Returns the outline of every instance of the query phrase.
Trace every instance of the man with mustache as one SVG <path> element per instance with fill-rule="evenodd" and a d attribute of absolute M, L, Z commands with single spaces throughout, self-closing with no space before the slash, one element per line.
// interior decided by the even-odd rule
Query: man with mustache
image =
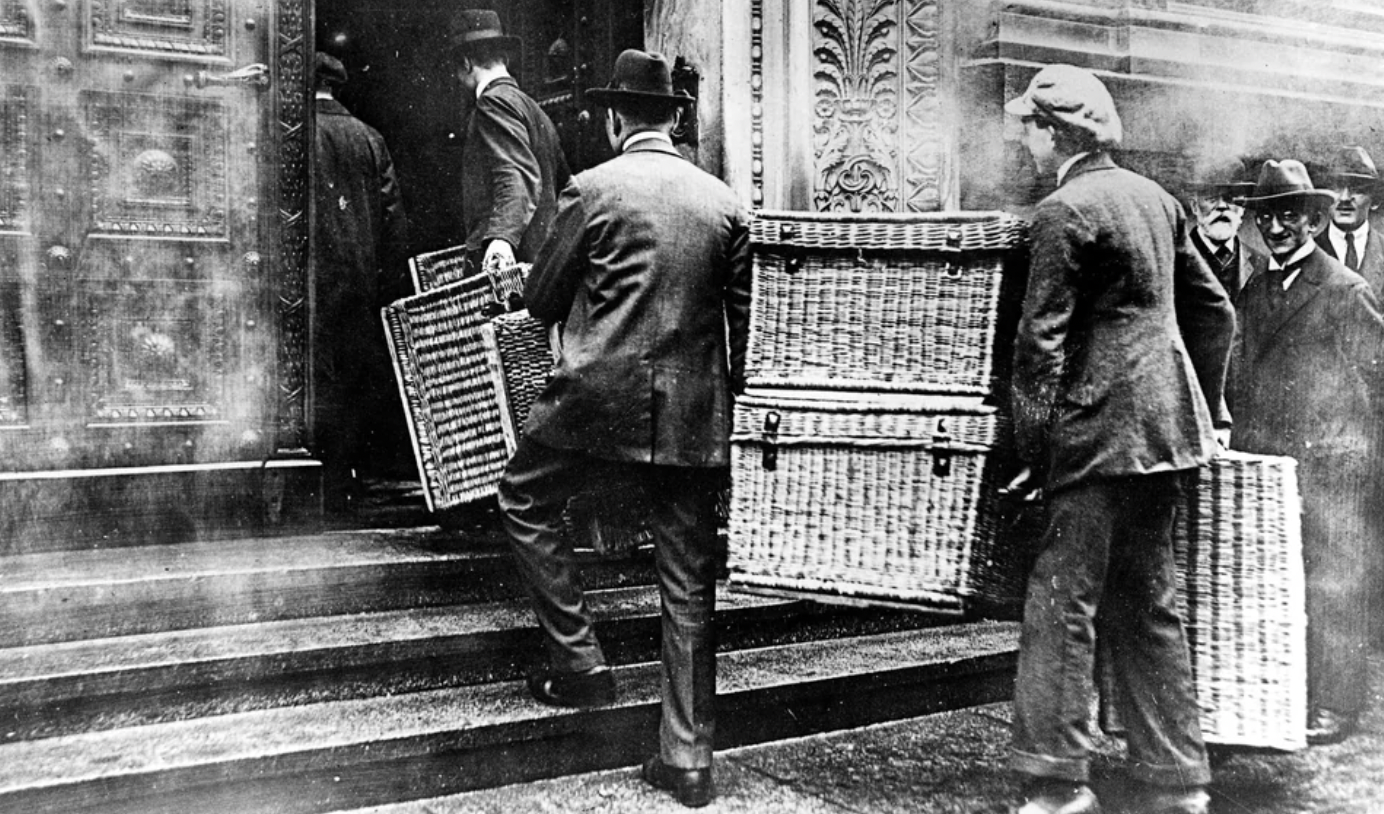
<path fill-rule="evenodd" d="M 1379 293 L 1384 285 L 1384 236 L 1376 226 L 1378 204 L 1375 200 L 1380 188 L 1380 178 L 1374 163 L 1365 149 L 1358 146 L 1348 146 L 1341 149 L 1329 169 L 1329 189 L 1337 195 L 1337 201 L 1331 212 L 1331 223 L 1317 238 L 1317 243 L 1332 257 L 1342 261 L 1349 269 L 1359 274 Z"/>
<path fill-rule="evenodd" d="M 1313 235 L 1326 224 L 1335 195 L 1315 188 L 1302 162 L 1269 160 L 1262 166 L 1257 185 L 1246 202 L 1272 256 L 1260 263 L 1236 302 L 1239 328 L 1233 349 L 1227 399 L 1235 420 L 1232 448 L 1249 452 L 1297 458 L 1302 505 L 1302 541 L 1306 586 L 1308 670 L 1308 743 L 1337 743 L 1353 732 L 1367 701 L 1368 585 L 1367 555 L 1376 543 L 1373 476 L 1380 447 L 1381 408 L 1384 404 L 1384 319 L 1371 286 L 1314 242 Z"/>
<path fill-rule="evenodd" d="M 1238 238 L 1244 214 L 1243 199 L 1255 182 L 1246 178 L 1243 163 L 1236 157 L 1221 157 L 1202 160 L 1194 167 L 1187 197 L 1188 210 L 1194 216 L 1196 224 L 1191 233 L 1192 242 L 1233 301 L 1250 276 L 1253 262 L 1260 256 Z"/>

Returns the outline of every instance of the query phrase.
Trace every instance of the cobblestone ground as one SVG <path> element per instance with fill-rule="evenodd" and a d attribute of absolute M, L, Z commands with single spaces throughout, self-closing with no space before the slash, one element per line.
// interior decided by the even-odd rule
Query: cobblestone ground
<path fill-rule="evenodd" d="M 1009 704 L 995 705 L 721 753 L 717 757 L 718 800 L 704 810 L 708 814 L 867 814 L 901 812 L 924 814 L 1004 814 L 1015 790 L 1003 764 L 1009 735 Z M 1231 754 L 1217 758 L 1212 814 L 1380 814 L 1384 809 L 1384 654 L 1378 653 L 1371 660 L 1373 704 L 1357 736 L 1339 745 L 1311 748 L 1296 754 Z M 646 788 L 632 768 L 482 791 L 374 810 L 376 814 L 523 814 L 527 812 L 600 812 L 604 814 L 636 814 L 686 811 L 664 794 Z M 1093 780 L 1107 814 L 1140 814 L 1128 797 L 1119 747 L 1103 741 Z"/>

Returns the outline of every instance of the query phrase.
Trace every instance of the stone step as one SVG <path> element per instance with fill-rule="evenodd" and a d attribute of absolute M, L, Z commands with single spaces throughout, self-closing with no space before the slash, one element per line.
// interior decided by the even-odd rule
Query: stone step
<path fill-rule="evenodd" d="M 4 722 L 6 740 L 27 739 L 316 701 L 337 700 L 520 678 L 541 647 L 527 599 L 501 602 L 389 611 L 184 630 L 0 649 L 0 721 Z M 719 645 L 723 650 L 929 626 L 943 620 L 916 613 L 851 611 L 721 590 L 718 600 Z M 645 586 L 587 592 L 609 658 L 616 664 L 657 659 L 660 616 L 657 588 Z"/>
<path fill-rule="evenodd" d="M 655 750 L 660 668 L 653 662 L 617 668 L 621 701 L 607 708 L 580 711 L 550 709 L 530 701 L 518 681 L 314 703 L 0 744 L 0 810 L 32 812 L 319 812 L 392 802 L 632 764 Z M 1011 696 L 1018 630 L 1012 623 L 981 622 L 728 652 L 719 657 L 718 749 L 1001 701 Z"/>
<path fill-rule="evenodd" d="M 0 648 L 202 627 L 506 599 L 525 594 L 523 586 L 498 528 L 461 533 L 436 528 L 348 530 L 298 536 L 266 537 L 160 546 L 50 552 L 0 557 Z M 607 561 L 579 552 L 585 583 L 594 589 L 654 583 L 651 551 L 637 551 L 629 560 Z"/>

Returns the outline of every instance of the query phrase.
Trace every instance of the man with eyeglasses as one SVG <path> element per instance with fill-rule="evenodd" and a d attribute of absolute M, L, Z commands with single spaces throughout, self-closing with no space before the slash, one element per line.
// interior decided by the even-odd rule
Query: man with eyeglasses
<path fill-rule="evenodd" d="M 1248 279 L 1258 254 L 1242 242 L 1238 236 L 1244 216 L 1243 199 L 1254 186 L 1254 182 L 1246 178 L 1243 161 L 1232 156 L 1206 157 L 1194 166 L 1187 196 L 1188 209 L 1197 221 L 1191 235 L 1192 242 L 1233 301 Z"/>
<path fill-rule="evenodd" d="M 1330 188 L 1338 198 L 1331 212 L 1331 222 L 1317 238 L 1317 243 L 1331 256 L 1343 262 L 1349 269 L 1358 273 L 1379 293 L 1384 285 L 1384 234 L 1379 231 L 1377 213 L 1381 180 L 1374 163 L 1366 150 L 1358 145 L 1341 148 L 1330 167 Z"/>
<path fill-rule="evenodd" d="M 1312 238 L 1328 220 L 1335 194 L 1314 188 L 1305 166 L 1296 160 L 1266 161 L 1247 204 L 1270 251 L 1237 300 L 1238 326 L 1227 398 L 1236 423 L 1231 441 L 1235 450 L 1297 458 L 1302 505 L 1302 530 L 1308 624 L 1308 743 L 1336 743 L 1353 733 L 1366 702 L 1368 627 L 1368 552 L 1378 538 L 1371 526 L 1377 521 L 1371 508 L 1384 386 L 1384 322 L 1376 297 L 1365 280 L 1328 255 Z"/>

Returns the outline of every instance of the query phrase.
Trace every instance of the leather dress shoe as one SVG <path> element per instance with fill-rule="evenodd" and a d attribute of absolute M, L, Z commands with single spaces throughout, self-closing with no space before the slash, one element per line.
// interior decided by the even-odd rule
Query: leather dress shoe
<path fill-rule="evenodd" d="M 1204 788 L 1198 786 L 1187 788 L 1171 788 L 1147 787 L 1141 799 L 1142 807 L 1138 810 L 1143 814 L 1207 814 L 1210 802 L 1210 796 Z"/>
<path fill-rule="evenodd" d="M 1097 814 L 1100 810 L 1098 799 L 1087 784 L 1069 781 L 1045 779 L 1033 782 L 1026 786 L 1024 794 L 1024 802 L 1013 810 L 1014 814 Z"/>
<path fill-rule="evenodd" d="M 1309 745 L 1327 745 L 1341 742 L 1354 733 L 1358 723 L 1357 716 L 1338 713 L 1321 707 L 1313 710 L 1309 717 L 1306 736 Z"/>
<path fill-rule="evenodd" d="M 650 785 L 661 790 L 671 792 L 678 802 L 687 807 L 701 807 L 709 804 L 713 796 L 712 772 L 710 767 L 699 769 L 682 769 L 668 766 L 656 755 L 644 763 L 641 772 L 642 779 Z"/>
<path fill-rule="evenodd" d="M 559 672 L 544 668 L 536 670 L 528 676 L 527 685 L 530 693 L 536 700 L 547 705 L 565 707 L 595 707 L 613 703 L 617 697 L 613 673 L 607 665 L 599 665 L 588 670 L 579 672 Z"/>

